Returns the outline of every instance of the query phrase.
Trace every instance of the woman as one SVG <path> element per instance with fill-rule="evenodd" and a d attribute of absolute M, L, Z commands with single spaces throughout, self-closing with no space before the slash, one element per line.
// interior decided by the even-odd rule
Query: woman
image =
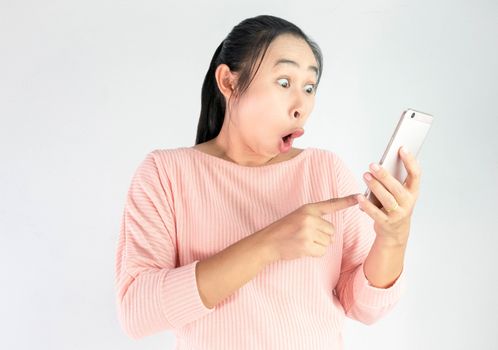
<path fill-rule="evenodd" d="M 140 338 L 160 331 L 173 330 L 177 337 L 176 349 L 343 349 L 342 326 L 346 316 L 367 324 L 373 323 L 393 308 L 403 292 L 403 260 L 408 237 L 411 215 L 418 192 L 420 170 L 413 155 L 400 153 L 409 176 L 403 185 L 381 168 L 365 174 L 365 181 L 384 206 L 380 209 L 361 196 L 353 174 L 336 153 L 318 148 L 292 148 L 293 139 L 302 135 L 304 125 L 313 108 L 322 70 L 322 56 L 319 48 L 294 24 L 275 16 L 258 16 L 243 21 L 233 28 L 214 54 L 202 88 L 202 105 L 195 146 L 153 150 L 147 155 L 134 174 L 124 210 L 116 259 L 117 306 L 122 327 L 131 338 Z"/>

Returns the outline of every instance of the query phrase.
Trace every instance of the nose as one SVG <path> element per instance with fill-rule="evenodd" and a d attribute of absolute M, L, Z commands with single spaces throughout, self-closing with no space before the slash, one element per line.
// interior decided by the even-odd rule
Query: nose
<path fill-rule="evenodd" d="M 293 109 L 291 114 L 294 118 L 298 118 L 304 116 L 304 111 L 306 102 L 305 101 L 305 97 L 301 96 L 299 90 L 294 96 L 293 105 Z"/>

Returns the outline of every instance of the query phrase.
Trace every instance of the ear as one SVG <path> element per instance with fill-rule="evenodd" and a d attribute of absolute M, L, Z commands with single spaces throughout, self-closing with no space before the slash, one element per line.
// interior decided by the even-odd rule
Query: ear
<path fill-rule="evenodd" d="M 232 95 L 236 86 L 237 80 L 237 73 L 231 72 L 230 68 L 225 64 L 220 64 L 216 69 L 215 74 L 215 78 L 219 89 L 224 96 L 227 101 L 231 95 Z"/>

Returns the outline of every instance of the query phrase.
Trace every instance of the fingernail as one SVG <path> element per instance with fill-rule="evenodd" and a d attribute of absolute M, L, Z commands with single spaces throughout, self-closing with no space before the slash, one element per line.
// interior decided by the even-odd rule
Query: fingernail
<path fill-rule="evenodd" d="M 368 173 L 367 172 L 364 176 L 364 178 L 368 181 L 372 180 L 372 176 Z"/>
<path fill-rule="evenodd" d="M 372 163 L 370 166 L 372 170 L 377 171 L 380 169 L 379 165 L 375 163 Z"/>
<path fill-rule="evenodd" d="M 364 200 L 364 199 L 363 195 L 359 194 L 361 195 L 357 195 L 357 197 L 356 197 L 358 201 L 359 202 L 363 202 Z"/>
<path fill-rule="evenodd" d="M 405 146 L 402 146 L 401 149 L 402 154 L 406 155 L 408 152 Z"/>

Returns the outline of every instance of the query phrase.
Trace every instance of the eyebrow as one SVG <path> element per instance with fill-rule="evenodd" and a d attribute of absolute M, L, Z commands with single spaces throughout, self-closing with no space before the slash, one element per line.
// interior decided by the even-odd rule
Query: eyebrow
<path fill-rule="evenodd" d="M 275 67 L 280 64 L 290 64 L 300 68 L 300 65 L 296 62 L 292 60 L 283 58 L 282 58 L 278 60 L 277 60 L 274 66 Z M 310 65 L 308 68 L 308 70 L 310 70 L 314 72 L 317 77 L 318 75 L 318 69 L 316 66 Z"/>

